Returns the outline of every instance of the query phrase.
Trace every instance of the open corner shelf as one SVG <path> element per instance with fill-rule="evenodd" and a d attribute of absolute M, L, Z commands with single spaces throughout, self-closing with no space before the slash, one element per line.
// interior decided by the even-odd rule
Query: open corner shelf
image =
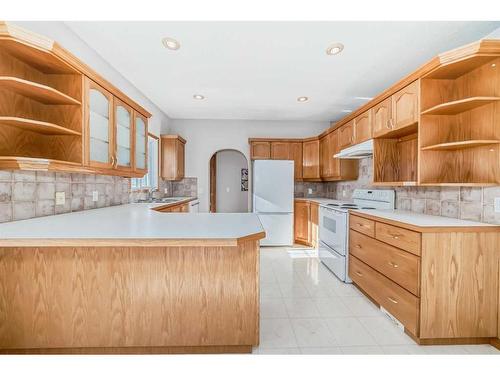
<path fill-rule="evenodd" d="M 21 129 L 30 131 L 46 135 L 66 135 L 81 136 L 81 133 L 55 124 L 36 120 L 17 117 L 0 116 L 0 125 L 15 127 Z"/>
<path fill-rule="evenodd" d="M 495 102 L 500 101 L 500 97 L 482 96 L 477 96 L 449 102 L 437 105 L 430 108 L 421 112 L 422 115 L 455 115 L 478 107 Z"/>
<path fill-rule="evenodd" d="M 500 144 L 500 140 L 469 140 L 467 141 L 463 141 L 443 143 L 428 146 L 420 148 L 422 151 L 435 150 L 433 151 L 448 150 L 458 150 L 468 148 L 479 147 L 489 145 Z"/>
<path fill-rule="evenodd" d="M 15 93 L 45 104 L 58 105 L 81 105 L 81 102 L 51 87 L 15 77 L 4 76 L 0 76 L 0 88 L 10 90 Z"/>
<path fill-rule="evenodd" d="M 493 54 L 494 55 L 489 55 L 479 56 L 473 55 L 467 58 L 449 63 L 441 65 L 437 68 L 422 78 L 429 79 L 455 79 L 499 57 Z"/>
<path fill-rule="evenodd" d="M 0 169 L 13 169 L 37 171 L 48 171 L 46 170 L 57 171 L 59 170 L 85 173 L 89 171 L 79 163 L 61 160 L 28 157 L 12 156 L 0 156 Z"/>

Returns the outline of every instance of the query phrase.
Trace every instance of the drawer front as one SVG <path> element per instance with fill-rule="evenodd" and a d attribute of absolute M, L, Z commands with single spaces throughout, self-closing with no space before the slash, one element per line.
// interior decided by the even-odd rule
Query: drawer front
<path fill-rule="evenodd" d="M 401 322 L 409 332 L 418 337 L 418 327 L 419 299 L 392 281 L 359 260 L 350 254 L 349 261 L 349 275 L 354 282 L 358 285 L 369 295 Z"/>
<path fill-rule="evenodd" d="M 387 243 L 417 255 L 421 255 L 421 234 L 413 231 L 398 227 L 382 223 L 377 222 L 376 224 L 375 237 L 380 240 Z"/>
<path fill-rule="evenodd" d="M 350 229 L 352 229 L 372 237 L 375 237 L 375 223 L 374 221 L 357 216 L 353 215 L 350 215 L 349 218 L 350 225 Z"/>
<path fill-rule="evenodd" d="M 350 230 L 349 247 L 350 253 L 401 286 L 415 295 L 419 296 L 419 292 L 420 258 L 414 255 L 357 232 Z"/>

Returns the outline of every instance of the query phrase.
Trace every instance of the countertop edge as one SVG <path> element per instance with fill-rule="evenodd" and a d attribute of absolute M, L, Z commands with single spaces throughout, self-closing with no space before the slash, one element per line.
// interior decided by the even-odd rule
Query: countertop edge
<path fill-rule="evenodd" d="M 349 214 L 365 218 L 400 227 L 411 230 L 417 232 L 426 233 L 449 232 L 500 232 L 500 225 L 493 225 L 459 226 L 444 226 L 440 225 L 430 226 L 422 226 L 411 224 L 401 221 L 390 219 L 385 218 L 381 216 L 374 214 L 370 214 L 358 211 L 349 210 Z"/>
<path fill-rule="evenodd" d="M 253 233 L 244 236 L 231 238 L 56 238 L 52 239 L 42 238 L 20 238 L 0 239 L 0 247 L 28 247 L 32 248 L 53 247 L 150 247 L 154 246 L 159 247 L 169 247 L 174 246 L 178 247 L 199 246 L 209 246 L 226 247 L 237 246 L 243 242 L 259 240 L 265 237 L 265 231 Z"/>

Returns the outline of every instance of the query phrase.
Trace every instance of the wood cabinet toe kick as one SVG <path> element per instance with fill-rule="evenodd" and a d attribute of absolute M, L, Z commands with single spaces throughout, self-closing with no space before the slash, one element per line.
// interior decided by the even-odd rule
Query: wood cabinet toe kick
<path fill-rule="evenodd" d="M 19 247 L 0 245 L 0 353 L 38 354 L 49 353 L 82 354 L 226 353 L 239 352 L 251 352 L 252 346 L 259 345 L 259 239 L 264 237 L 264 232 L 237 239 L 232 242 L 191 240 L 191 244 L 178 242 L 138 243 L 129 240 L 119 245 L 95 246 L 74 242 L 72 246 L 43 246 Z"/>
<path fill-rule="evenodd" d="M 420 227 L 363 213 L 350 212 L 349 274 L 354 283 L 370 298 L 385 309 L 405 326 L 405 331 L 419 344 L 462 344 L 489 343 L 499 347 L 500 325 L 499 317 L 500 311 L 500 226 L 450 227 Z"/>

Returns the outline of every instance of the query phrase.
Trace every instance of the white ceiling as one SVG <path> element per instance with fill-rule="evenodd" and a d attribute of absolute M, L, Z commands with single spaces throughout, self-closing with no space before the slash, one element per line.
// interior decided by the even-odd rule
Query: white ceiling
<path fill-rule="evenodd" d="M 311 120 L 338 120 L 347 114 L 341 110 L 353 110 L 366 101 L 355 97 L 372 97 L 439 53 L 479 39 L 500 26 L 500 22 L 66 22 L 68 26 L 155 103 L 171 118 L 208 119 Z M 160 41 L 165 36 L 173 37 L 182 44 L 178 51 L 167 50 Z M 342 42 L 346 47 L 340 55 L 329 56 L 324 52 L 332 42 Z M 309 96 L 311 101 L 305 103 L 296 102 L 298 96 Z M 193 99 L 193 94 L 202 94 L 207 98 L 201 101 Z"/>

